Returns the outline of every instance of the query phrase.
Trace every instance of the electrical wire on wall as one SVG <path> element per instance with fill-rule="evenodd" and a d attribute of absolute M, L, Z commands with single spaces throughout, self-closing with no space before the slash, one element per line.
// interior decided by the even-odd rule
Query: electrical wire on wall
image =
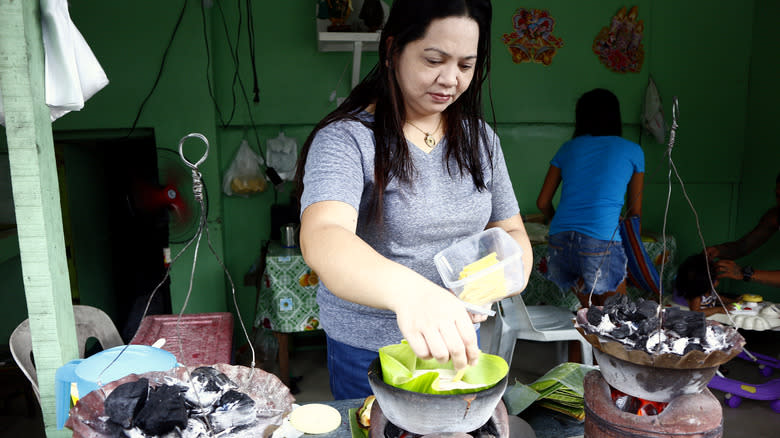
<path fill-rule="evenodd" d="M 165 49 L 163 55 L 158 72 L 152 87 L 142 102 L 139 108 L 126 138 L 129 138 L 135 129 L 146 104 L 153 94 L 161 78 L 170 49 L 183 19 L 187 4 L 187 0 L 184 0 L 178 17 L 173 30 L 171 36 Z"/>
<path fill-rule="evenodd" d="M 225 38 L 231 55 L 234 67 L 233 82 L 232 90 L 235 94 L 235 82 L 238 82 L 253 132 L 257 143 L 260 156 L 266 157 L 254 118 L 247 90 L 239 73 L 239 47 L 238 43 L 240 35 L 240 31 L 237 33 L 235 47 L 232 42 L 229 34 L 227 22 L 221 4 L 217 1 L 217 5 L 225 34 Z M 255 102 L 259 102 L 259 90 L 257 80 L 257 75 L 255 66 L 254 45 L 254 32 L 252 20 L 247 18 L 251 55 L 255 90 Z M 266 165 L 266 175 L 277 190 L 284 183 L 276 170 L 272 167 Z M 237 2 L 238 20 L 238 28 L 241 29 L 242 17 L 243 14 L 240 0 Z M 207 47 L 209 46 L 208 35 L 206 29 L 206 22 L 204 17 L 203 24 L 203 30 L 204 40 Z M 215 106 L 218 106 L 209 82 L 208 86 L 210 95 Z M 246 13 L 251 17 L 251 6 Z M 223 128 L 231 125 L 223 124 Z M 277 196 L 275 190 L 273 195 Z M 211 67 L 207 65 L 209 71 Z M 205 8 L 201 5 L 202 10 Z M 205 10 L 203 14 L 205 18 Z"/>
<path fill-rule="evenodd" d="M 256 63 L 255 41 L 254 24 L 253 14 L 251 0 L 246 0 L 247 18 L 248 40 L 253 76 L 253 81 L 254 85 L 253 92 L 253 100 L 255 103 L 259 103 L 259 90 Z"/>
<path fill-rule="evenodd" d="M 265 155 L 249 101 L 248 94 L 239 73 L 239 48 L 238 43 L 240 39 L 243 20 L 243 13 L 241 0 L 237 0 L 238 22 L 236 34 L 236 46 L 232 43 L 224 13 L 220 2 L 215 2 L 218 8 L 230 53 L 234 66 L 231 90 L 232 100 L 230 116 L 225 119 L 214 94 L 210 73 L 211 69 L 211 54 L 207 29 L 207 22 L 204 2 L 201 2 L 201 17 L 206 54 L 206 85 L 222 128 L 230 127 L 234 117 L 238 100 L 236 95 L 235 86 L 237 81 L 241 90 L 260 155 L 265 157 Z M 136 128 L 145 107 L 157 88 L 164 72 L 169 53 L 184 17 L 188 0 L 184 0 L 172 32 L 163 54 L 159 69 L 152 86 L 140 105 L 126 137 L 130 137 Z M 259 90 L 255 60 L 254 29 L 253 20 L 247 20 L 254 81 L 254 101 L 259 103 Z M 278 188 L 284 183 L 273 167 L 266 167 L 266 175 L 275 187 Z M 251 13 L 251 2 L 247 0 L 248 13 Z"/>

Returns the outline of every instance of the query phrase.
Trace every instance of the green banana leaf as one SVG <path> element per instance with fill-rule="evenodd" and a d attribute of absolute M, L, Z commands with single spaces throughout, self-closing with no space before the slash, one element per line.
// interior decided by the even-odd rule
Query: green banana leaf
<path fill-rule="evenodd" d="M 425 360 L 418 358 L 405 340 L 398 344 L 389 345 L 379 349 L 379 354 L 382 371 L 383 379 L 389 385 L 410 391 L 429 394 L 459 394 L 475 392 L 490 388 L 499 382 L 507 375 L 509 367 L 505 360 L 499 356 L 481 353 L 477 365 L 468 367 L 462 379 L 463 382 L 479 386 L 474 388 L 462 389 L 454 389 L 443 391 L 435 389 L 439 378 L 439 370 L 454 370 L 452 361 L 442 364 L 434 359 Z M 415 371 L 431 370 L 415 377 Z"/>

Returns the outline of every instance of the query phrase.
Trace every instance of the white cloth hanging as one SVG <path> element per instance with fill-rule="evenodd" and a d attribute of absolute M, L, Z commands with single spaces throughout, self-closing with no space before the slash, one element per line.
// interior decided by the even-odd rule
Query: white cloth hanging
<path fill-rule="evenodd" d="M 69 15 L 67 0 L 40 0 L 41 16 L 41 27 L 45 58 L 45 101 L 51 112 L 51 122 L 69 112 L 81 110 L 87 100 L 109 83 L 108 78 L 84 38 L 78 30 Z M 5 124 L 5 115 L 0 94 L 0 124 Z"/>
<path fill-rule="evenodd" d="M 666 128 L 664 117 L 663 108 L 659 92 L 651 76 L 649 77 L 645 97 L 643 116 L 643 123 L 645 127 L 654 138 L 657 143 L 662 144 L 664 143 Z"/>

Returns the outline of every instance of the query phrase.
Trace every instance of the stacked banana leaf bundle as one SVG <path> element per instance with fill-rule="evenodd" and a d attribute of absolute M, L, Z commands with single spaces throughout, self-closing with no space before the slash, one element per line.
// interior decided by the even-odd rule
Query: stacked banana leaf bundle
<path fill-rule="evenodd" d="M 516 415 L 524 410 L 534 402 L 541 406 L 564 414 L 579 420 L 584 420 L 584 389 L 583 384 L 584 376 L 595 367 L 575 363 L 565 362 L 548 371 L 545 375 L 528 385 L 517 382 L 507 388 L 503 398 L 508 411 L 512 415 Z"/>

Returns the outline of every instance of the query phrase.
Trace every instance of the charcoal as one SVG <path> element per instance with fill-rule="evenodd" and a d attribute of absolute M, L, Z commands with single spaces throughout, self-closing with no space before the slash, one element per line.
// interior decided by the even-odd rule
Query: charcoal
<path fill-rule="evenodd" d="M 640 407 L 640 403 L 638 399 L 632 396 L 628 395 L 621 395 L 614 400 L 617 408 L 622 411 L 630 413 L 635 414 Z"/>
<path fill-rule="evenodd" d="M 203 382 L 205 382 L 204 389 L 210 391 L 222 390 L 231 388 L 234 389 L 238 386 L 224 374 L 212 367 L 202 366 L 204 367 L 199 367 L 192 371 L 191 376 L 192 380 L 197 380 Z"/>
<path fill-rule="evenodd" d="M 659 321 L 657 317 L 652 317 L 642 321 L 638 324 L 638 328 L 637 330 L 638 334 L 643 335 L 650 336 L 648 335 L 658 328 Z"/>
<path fill-rule="evenodd" d="M 626 295 L 618 294 L 614 294 L 606 299 L 604 305 L 605 308 L 610 307 L 620 307 L 625 306 L 628 301 L 628 297 Z"/>
<path fill-rule="evenodd" d="M 689 343 L 686 347 L 683 353 L 683 355 L 684 355 L 691 351 L 704 351 L 702 346 L 700 344 L 696 343 Z"/>
<path fill-rule="evenodd" d="M 233 390 L 229 390 L 222 396 L 217 405 L 215 411 L 208 416 L 211 425 L 215 433 L 220 433 L 228 429 L 249 425 L 256 421 L 255 401 L 246 394 Z"/>
<path fill-rule="evenodd" d="M 630 332 L 630 328 L 628 325 L 624 324 L 622 325 L 617 327 L 612 330 L 609 334 L 613 337 L 617 339 L 622 339 L 626 338 L 629 334 Z"/>
<path fill-rule="evenodd" d="M 625 312 L 627 317 L 631 317 L 632 315 L 636 313 L 637 309 L 637 303 L 636 303 L 632 301 L 627 301 L 624 312 Z"/>
<path fill-rule="evenodd" d="M 637 307 L 636 314 L 638 319 L 635 319 L 635 321 L 645 319 L 653 318 L 656 316 L 658 305 L 655 301 L 649 300 L 643 300 Z"/>
<path fill-rule="evenodd" d="M 119 425 L 126 429 L 130 427 L 134 417 L 142 408 L 146 401 L 149 390 L 149 383 L 147 378 L 142 378 L 136 381 L 125 383 L 114 389 L 108 396 L 104 402 L 105 413 L 109 418 L 110 421 Z"/>
<path fill-rule="evenodd" d="M 198 417 L 194 418 L 190 417 L 188 421 L 186 429 L 181 430 L 180 434 L 181 438 L 206 438 L 210 436 L 210 430 L 204 419 Z"/>
<path fill-rule="evenodd" d="M 184 396 L 186 402 L 196 410 L 200 412 L 206 413 L 211 411 L 213 406 L 227 390 L 237 388 L 237 385 L 229 379 L 226 375 L 211 367 L 199 367 L 192 371 L 190 378 L 192 384 Z"/>
<path fill-rule="evenodd" d="M 177 427 L 181 429 L 186 428 L 188 420 L 188 415 L 184 399 L 181 394 L 187 389 L 180 386 L 161 385 L 150 391 L 147 401 L 132 423 L 148 435 L 160 435 L 168 433 L 172 431 Z"/>
<path fill-rule="evenodd" d="M 602 310 L 596 307 L 589 307 L 587 313 L 587 320 L 591 325 L 598 326 L 601 322 L 603 314 Z"/>
<path fill-rule="evenodd" d="M 672 307 L 665 310 L 663 314 L 663 328 L 669 330 L 675 331 L 677 334 L 686 332 L 686 324 L 684 312 L 680 309 Z"/>
<path fill-rule="evenodd" d="M 703 339 L 706 334 L 706 319 L 705 314 L 701 312 L 690 311 L 685 313 L 685 321 L 687 328 L 685 336 L 693 338 L 698 338 Z"/>

